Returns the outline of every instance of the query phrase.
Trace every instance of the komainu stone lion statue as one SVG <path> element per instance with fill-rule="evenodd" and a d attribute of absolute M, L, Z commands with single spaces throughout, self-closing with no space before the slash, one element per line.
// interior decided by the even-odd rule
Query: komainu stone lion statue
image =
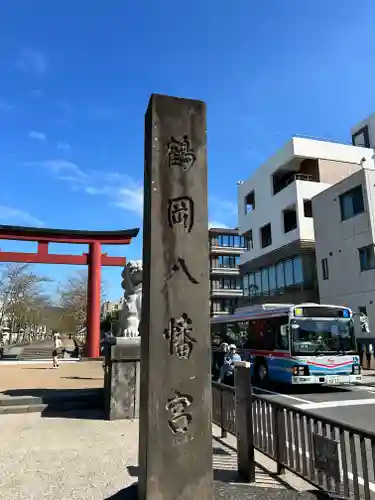
<path fill-rule="evenodd" d="M 142 295 L 142 285 L 143 267 L 141 259 L 136 261 L 129 261 L 124 268 L 122 272 L 122 276 L 123 280 L 121 286 L 125 290 L 124 297 L 123 307 L 120 311 L 119 318 L 119 330 L 117 336 L 120 337 L 133 338 L 139 336 L 139 328 L 141 317 Z"/>

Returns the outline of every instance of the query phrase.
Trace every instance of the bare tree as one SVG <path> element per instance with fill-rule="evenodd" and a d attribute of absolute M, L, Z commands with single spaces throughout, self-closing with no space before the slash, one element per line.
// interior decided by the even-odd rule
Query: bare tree
<path fill-rule="evenodd" d="M 66 332 L 77 332 L 86 326 L 87 308 L 87 290 L 88 274 L 86 270 L 81 270 L 72 275 L 71 275 L 59 289 L 60 301 L 60 306 L 63 310 L 62 319 L 62 329 Z M 101 296 L 104 297 L 104 287 L 102 283 L 101 288 Z"/>
<path fill-rule="evenodd" d="M 9 342 L 11 342 L 13 334 L 16 330 L 18 333 L 16 342 L 29 342 L 37 335 L 39 328 L 43 323 L 43 312 L 49 303 L 48 299 L 43 292 L 43 285 L 47 282 L 52 280 L 45 277 L 39 276 L 32 270 L 29 264 L 6 264 L 0 267 L 0 326 L 3 328 L 7 324 L 10 331 Z"/>

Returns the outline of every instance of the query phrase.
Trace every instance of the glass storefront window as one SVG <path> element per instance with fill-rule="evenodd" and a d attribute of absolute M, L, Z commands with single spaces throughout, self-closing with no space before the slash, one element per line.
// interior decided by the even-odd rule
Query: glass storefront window
<path fill-rule="evenodd" d="M 256 274 L 255 272 L 255 295 L 259 296 L 260 295 L 262 294 L 262 287 L 261 276 L 261 272 L 257 272 Z"/>
<path fill-rule="evenodd" d="M 277 288 L 276 283 L 276 270 L 275 266 L 271 266 L 269 269 L 269 279 L 270 291 L 270 295 L 273 295 L 275 292 Z"/>
<path fill-rule="evenodd" d="M 253 273 L 243 276 L 243 285 L 245 292 L 245 296 L 247 296 L 251 299 L 253 297 L 262 295 L 266 296 L 284 292 L 286 287 L 288 287 L 305 283 L 305 276 L 303 275 L 302 260 L 299 256 L 294 258 L 281 262 L 275 266 L 270 266 Z"/>
<path fill-rule="evenodd" d="M 293 269 L 293 262 L 292 260 L 288 260 L 284 262 L 285 276 L 285 283 L 286 287 L 291 286 L 294 284 Z"/>
<path fill-rule="evenodd" d="M 244 275 L 242 279 L 243 279 L 243 285 L 244 295 L 245 297 L 249 297 L 249 275 L 247 274 L 248 275 Z"/>
<path fill-rule="evenodd" d="M 302 262 L 300 257 L 296 257 L 298 258 L 293 259 L 294 283 L 296 284 L 300 284 L 303 283 L 303 277 Z"/>
<path fill-rule="evenodd" d="M 249 296 L 251 297 L 256 295 L 255 289 L 253 285 L 255 284 L 255 275 L 256 274 L 252 273 L 249 276 Z"/>
<path fill-rule="evenodd" d="M 268 272 L 268 268 L 264 268 L 262 271 L 262 291 L 263 295 L 269 295 L 269 281 Z"/>
<path fill-rule="evenodd" d="M 284 264 L 285 263 L 281 262 L 276 266 L 276 273 L 277 289 L 279 290 L 283 290 L 285 287 L 284 265 Z"/>

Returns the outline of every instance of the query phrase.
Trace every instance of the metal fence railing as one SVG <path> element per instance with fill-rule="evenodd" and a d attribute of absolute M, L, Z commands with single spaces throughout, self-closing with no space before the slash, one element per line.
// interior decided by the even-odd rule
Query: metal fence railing
<path fill-rule="evenodd" d="M 341 423 L 289 405 L 277 403 L 258 395 L 252 395 L 253 443 L 255 448 L 276 461 L 278 465 L 278 473 L 282 473 L 285 468 L 295 473 L 318 488 L 344 495 L 348 498 L 370 500 L 375 499 L 375 434 L 359 428 Z M 235 388 L 213 382 L 213 422 L 221 427 L 222 431 L 236 434 L 235 411 Z"/>

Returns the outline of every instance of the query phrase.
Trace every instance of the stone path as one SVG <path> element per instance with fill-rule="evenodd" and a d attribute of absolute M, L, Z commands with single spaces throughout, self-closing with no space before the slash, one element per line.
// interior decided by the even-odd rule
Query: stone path
<path fill-rule="evenodd" d="M 52 362 L 33 364 L 18 364 L 2 366 L 0 361 L 0 392 L 23 389 L 72 389 L 95 388 L 103 387 L 104 373 L 101 361 L 81 361 L 73 363 L 61 364 L 59 369 L 52 369 Z"/>
<path fill-rule="evenodd" d="M 0 416 L 0 433 L 2 437 L 0 452 L 1 473 L 0 478 L 1 500 L 102 500 L 110 498 L 126 487 L 137 481 L 138 421 L 119 421 L 111 422 L 98 419 L 100 414 L 85 414 L 85 418 L 44 418 L 36 414 Z M 213 446 L 214 477 L 220 481 L 236 481 L 236 473 L 237 461 L 235 453 L 214 439 Z M 257 469 L 255 487 L 259 488 L 260 495 L 263 487 L 284 491 L 285 487 L 260 469 Z M 71 417 L 78 416 L 71 413 Z"/>

